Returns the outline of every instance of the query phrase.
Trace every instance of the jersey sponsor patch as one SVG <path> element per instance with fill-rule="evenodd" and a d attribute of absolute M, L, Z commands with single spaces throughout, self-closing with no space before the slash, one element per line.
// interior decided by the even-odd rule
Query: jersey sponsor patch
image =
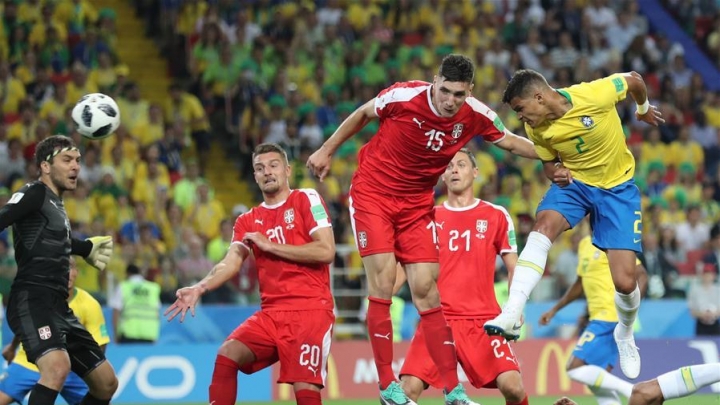
<path fill-rule="evenodd" d="M 317 222 L 318 221 L 323 220 L 328 218 L 328 216 L 323 206 L 321 204 L 319 205 L 313 205 L 311 208 L 311 212 L 315 221 Z"/>
<path fill-rule="evenodd" d="M 624 89 L 624 84 L 622 79 L 618 77 L 612 79 L 612 83 L 614 84 L 616 92 L 619 93 L 623 91 Z"/>
<path fill-rule="evenodd" d="M 15 204 L 19 202 L 24 196 L 24 193 L 18 192 L 17 192 L 13 194 L 7 204 Z"/>

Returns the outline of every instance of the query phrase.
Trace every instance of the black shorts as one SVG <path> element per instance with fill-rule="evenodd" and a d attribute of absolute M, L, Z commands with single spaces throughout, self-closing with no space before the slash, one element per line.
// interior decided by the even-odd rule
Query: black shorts
<path fill-rule="evenodd" d="M 70 358 L 72 371 L 81 377 L 85 376 L 106 360 L 105 355 L 93 337 L 78 320 L 68 305 L 67 300 L 56 292 L 44 288 L 32 289 L 27 288 L 18 290 L 12 290 L 9 299 L 7 311 L 7 318 L 8 324 L 13 333 L 19 337 L 26 352 L 28 360 L 34 364 L 39 357 L 53 350 L 66 350 Z"/>

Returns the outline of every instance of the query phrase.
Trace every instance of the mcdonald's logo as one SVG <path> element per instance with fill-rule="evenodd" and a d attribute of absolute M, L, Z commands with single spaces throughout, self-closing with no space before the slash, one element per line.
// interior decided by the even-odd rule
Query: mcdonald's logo
<path fill-rule="evenodd" d="M 543 346 L 538 359 L 536 377 L 536 395 L 548 395 L 549 366 L 551 354 L 555 358 L 555 362 L 557 369 L 557 379 L 560 391 L 565 392 L 570 390 L 572 382 L 566 372 L 566 365 L 572 355 L 575 346 L 574 342 L 563 343 L 567 345 L 564 349 L 558 341 L 549 341 Z"/>
<path fill-rule="evenodd" d="M 335 361 L 331 353 L 328 357 L 327 367 L 328 371 L 324 389 L 328 399 L 341 399 L 340 390 L 340 385 L 338 373 Z M 292 391 L 292 386 L 288 384 L 281 384 L 277 386 L 277 400 L 293 400 Z"/>

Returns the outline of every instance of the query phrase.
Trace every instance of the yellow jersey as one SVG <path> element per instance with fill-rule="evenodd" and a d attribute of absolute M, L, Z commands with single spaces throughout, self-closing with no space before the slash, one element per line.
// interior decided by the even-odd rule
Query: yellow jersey
<path fill-rule="evenodd" d="M 69 305 L 80 322 L 88 331 L 96 342 L 101 346 L 108 344 L 110 340 L 101 306 L 89 293 L 79 288 L 74 288 L 75 293 Z M 37 367 L 28 361 L 24 349 L 21 344 L 13 361 L 15 363 L 33 371 L 38 371 Z"/>
<path fill-rule="evenodd" d="M 534 128 L 525 125 L 529 139 L 534 142 L 539 157 L 545 161 L 552 161 L 559 157 L 564 166 L 570 169 L 574 179 L 591 186 L 606 189 L 610 189 L 631 179 L 634 175 L 635 161 L 625 141 L 625 137 L 615 105 L 626 97 L 628 88 L 624 75 L 615 74 L 605 78 L 556 90 L 573 104 L 571 109 L 558 119 Z"/>
<path fill-rule="evenodd" d="M 610 322 L 618 322 L 618 318 L 615 306 L 615 289 L 610 270 L 609 263 L 607 256 L 604 252 L 593 245 L 590 236 L 586 236 L 579 244 L 578 251 L 578 264 L 577 273 L 581 280 L 588 307 L 590 320 L 594 320 Z M 640 264 L 640 261 L 636 259 L 636 265 Z"/>

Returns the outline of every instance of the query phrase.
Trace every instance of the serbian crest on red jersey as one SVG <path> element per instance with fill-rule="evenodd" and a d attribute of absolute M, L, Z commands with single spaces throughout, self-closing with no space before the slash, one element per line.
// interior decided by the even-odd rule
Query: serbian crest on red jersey
<path fill-rule="evenodd" d="M 462 123 L 458 123 L 454 125 L 453 130 L 451 136 L 455 139 L 459 138 L 462 134 L 463 128 L 464 130 L 464 126 Z"/>
<path fill-rule="evenodd" d="M 295 209 L 291 208 L 284 212 L 284 222 L 287 224 L 286 229 L 293 229 L 294 227 L 294 223 L 293 225 L 294 219 L 294 210 Z"/>
<path fill-rule="evenodd" d="M 486 220 L 477 220 L 476 225 L 476 230 L 481 233 L 485 233 L 488 229 L 488 221 Z"/>

